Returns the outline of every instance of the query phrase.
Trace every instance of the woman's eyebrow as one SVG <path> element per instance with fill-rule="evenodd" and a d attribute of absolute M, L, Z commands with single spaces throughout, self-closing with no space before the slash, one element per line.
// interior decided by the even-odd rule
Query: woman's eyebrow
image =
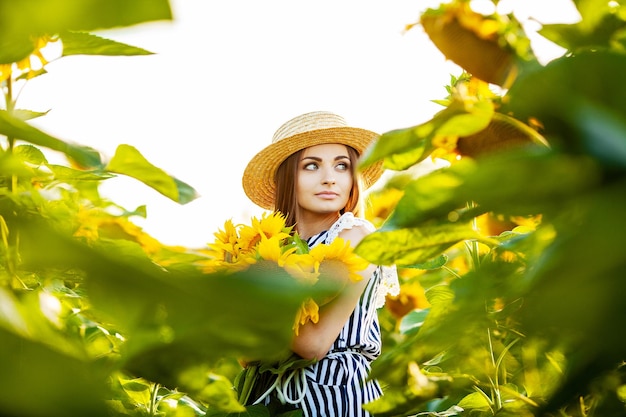
<path fill-rule="evenodd" d="M 316 161 L 322 161 L 322 158 L 315 156 L 306 156 L 302 158 L 303 161 L 309 159 Z M 334 158 L 335 161 L 345 159 L 349 159 L 349 157 L 344 155 L 339 155 Z"/>
<path fill-rule="evenodd" d="M 318 157 L 312 156 L 306 156 L 301 159 L 303 161 L 309 159 L 316 161 L 321 161 L 322 159 Z"/>

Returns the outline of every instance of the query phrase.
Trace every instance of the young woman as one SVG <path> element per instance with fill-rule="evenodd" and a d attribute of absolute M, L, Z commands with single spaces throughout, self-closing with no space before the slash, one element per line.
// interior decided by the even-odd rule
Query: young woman
<path fill-rule="evenodd" d="M 358 157 L 378 135 L 372 131 L 348 126 L 342 117 L 329 112 L 313 112 L 298 116 L 288 121 L 277 130 L 271 144 L 254 156 L 245 169 L 243 177 L 243 188 L 249 198 L 262 208 L 279 211 L 286 216 L 287 222 L 312 247 L 321 243 L 330 243 L 338 236 L 355 246 L 374 229 L 369 222 L 359 217 L 361 182 L 366 189 L 382 175 L 382 166 L 378 164 L 368 167 L 358 177 L 355 169 Z M 343 289 L 334 299 L 321 307 L 317 324 L 309 322 L 300 328 L 291 345 L 291 350 L 302 358 L 315 360 L 313 364 L 299 371 L 303 374 L 288 378 L 275 389 L 281 392 L 273 397 L 302 409 L 305 417 L 370 416 L 361 406 L 382 395 L 381 388 L 376 381 L 367 379 L 371 364 L 381 353 L 381 336 L 376 309 L 383 305 L 386 294 L 398 292 L 397 276 L 394 268 L 370 265 L 361 272 L 363 279 L 357 282 L 345 282 Z M 267 404 L 269 397 L 263 399 Z"/>

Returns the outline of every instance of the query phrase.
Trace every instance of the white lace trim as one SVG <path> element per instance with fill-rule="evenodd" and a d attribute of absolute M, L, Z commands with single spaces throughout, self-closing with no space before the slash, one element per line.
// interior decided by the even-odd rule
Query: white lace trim
<path fill-rule="evenodd" d="M 376 298 L 375 302 L 376 308 L 380 308 L 384 306 L 387 295 L 397 296 L 400 291 L 400 287 L 396 267 L 395 265 L 387 266 L 383 265 L 378 267 L 382 269 L 382 275 L 381 282 L 377 290 Z M 349 229 L 355 226 L 364 226 L 370 232 L 375 232 L 375 227 L 368 220 L 356 217 L 350 212 L 346 212 L 332 225 L 328 231 L 328 242 L 332 242 L 337 237 L 341 231 Z"/>

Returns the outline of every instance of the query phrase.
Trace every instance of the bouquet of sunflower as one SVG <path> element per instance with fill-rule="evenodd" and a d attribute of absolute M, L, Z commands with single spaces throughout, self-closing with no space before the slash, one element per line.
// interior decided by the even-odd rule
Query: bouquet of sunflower
<path fill-rule="evenodd" d="M 252 217 L 250 224 L 234 224 L 230 219 L 214 234 L 215 240 L 209 244 L 205 252 L 207 258 L 202 264 L 203 271 L 207 273 L 217 273 L 242 272 L 251 268 L 258 268 L 265 271 L 281 268 L 297 281 L 312 286 L 321 283 L 326 288 L 335 284 L 343 284 L 349 281 L 358 281 L 362 279 L 358 272 L 366 268 L 369 263 L 353 253 L 350 243 L 338 237 L 329 244 L 319 244 L 310 249 L 307 244 L 291 228 L 286 226 L 284 214 L 277 212 L 265 212 L 260 218 Z M 242 404 L 259 404 L 274 390 L 283 395 L 279 388 L 284 380 L 295 371 L 299 371 L 313 361 L 303 359 L 290 352 L 284 352 L 281 357 L 270 362 L 257 361 L 248 363 L 235 379 L 235 388 L 238 394 L 238 401 Z M 309 322 L 317 323 L 319 319 L 319 308 L 334 298 L 338 291 L 321 297 L 309 297 L 303 301 L 294 318 L 293 327 L 294 334 L 298 335 L 300 327 Z"/>
<path fill-rule="evenodd" d="M 346 282 L 346 278 L 355 282 L 362 279 L 358 272 L 367 267 L 368 263 L 353 252 L 350 243 L 341 238 L 335 238 L 331 244 L 319 244 L 312 248 L 285 224 L 285 216 L 279 212 L 263 213 L 262 218 L 252 217 L 250 224 L 234 224 L 231 219 L 226 221 L 223 228 L 216 231 L 214 242 L 209 244 L 206 252 L 208 256 L 202 267 L 205 273 L 224 272 L 240 272 L 263 264 L 267 266 L 283 268 L 287 273 L 299 282 L 309 285 L 316 285 L 320 280 Z M 310 321 L 316 324 L 319 320 L 319 307 L 330 301 L 335 295 L 331 295 L 322 299 L 310 297 L 303 302 L 294 319 L 293 330 L 297 336 L 300 327 Z"/>

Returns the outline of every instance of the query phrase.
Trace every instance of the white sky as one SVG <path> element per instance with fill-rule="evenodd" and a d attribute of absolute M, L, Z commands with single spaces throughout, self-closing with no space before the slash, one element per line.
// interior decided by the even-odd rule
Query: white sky
<path fill-rule="evenodd" d="M 289 118 L 308 111 L 329 110 L 342 115 L 350 124 L 383 133 L 390 130 L 412 126 L 428 120 L 441 108 L 430 100 L 445 98 L 451 75 L 459 75 L 461 70 L 444 58 L 418 26 L 404 33 L 405 25 L 416 22 L 423 9 L 440 5 L 436 0 L 170 0 L 175 20 L 98 33 L 103 36 L 156 52 L 151 56 L 123 57 L 68 56 L 47 66 L 48 74 L 30 82 L 19 96 L 18 107 L 39 111 L 52 110 L 33 124 L 59 138 L 94 147 L 111 157 L 119 144 L 130 144 L 138 148 L 149 161 L 197 189 L 202 197 L 182 207 L 134 180 L 121 177 L 104 182 L 101 191 L 129 210 L 146 203 L 149 219 L 134 221 L 164 243 L 196 247 L 213 240 L 213 233 L 228 219 L 247 222 L 252 215 L 260 215 L 262 210 L 248 201 L 241 188 L 241 174 L 250 157 L 269 143 L 275 130 Z M 577 18 L 570 0 L 550 0 L 550 10 L 542 0 L 510 0 L 522 22 L 532 17 L 543 23 L 564 22 Z M 563 53 L 552 44 L 536 36 L 535 48 L 546 61 Z"/>

